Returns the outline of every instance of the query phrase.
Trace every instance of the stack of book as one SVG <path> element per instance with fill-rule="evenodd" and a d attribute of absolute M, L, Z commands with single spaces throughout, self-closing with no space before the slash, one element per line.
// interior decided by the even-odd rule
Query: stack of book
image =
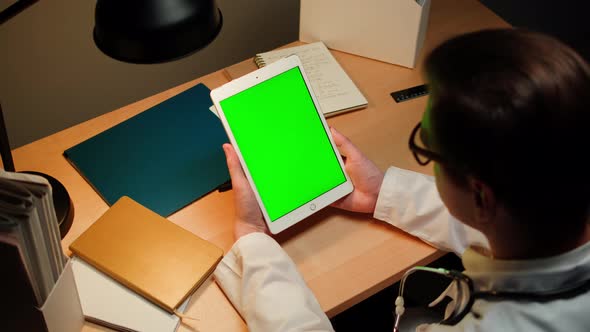
<path fill-rule="evenodd" d="M 50 331 L 68 332 L 81 331 L 84 319 L 121 331 L 174 331 L 178 327 L 191 295 L 209 276 L 223 256 L 223 251 L 211 243 L 181 228 L 126 196 L 120 199 L 70 245 L 73 256 L 69 259 L 63 253 L 57 220 L 52 200 L 52 190 L 46 179 L 33 175 L 0 171 L 0 261 L 2 265 L 0 276 L 0 319 L 2 331 Z"/>
<path fill-rule="evenodd" d="M 70 248 L 74 255 L 71 259 L 82 308 L 86 320 L 121 331 L 174 331 L 178 325 L 192 293 L 207 279 L 223 256 L 223 251 L 211 243 L 193 234 L 127 197 L 123 196 L 94 223 L 71 244 Z"/>
<path fill-rule="evenodd" d="M 67 264 L 67 257 L 63 254 L 60 235 L 52 198 L 52 190 L 47 180 L 39 176 L 27 174 L 8 172 L 0 170 L 0 261 L 3 265 L 0 281 L 0 290 L 3 296 L 0 306 L 0 320 L 6 330 L 23 330 L 76 331 L 81 326 L 82 316 L 71 270 Z M 63 316 L 54 313 L 62 310 L 66 311 Z"/>

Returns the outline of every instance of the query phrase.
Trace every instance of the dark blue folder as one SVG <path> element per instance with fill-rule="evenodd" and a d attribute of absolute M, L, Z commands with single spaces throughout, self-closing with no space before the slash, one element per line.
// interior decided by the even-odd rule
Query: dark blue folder
<path fill-rule="evenodd" d="M 124 195 L 129 197 L 157 213 L 166 217 L 225 183 L 229 177 L 222 146 L 228 139 L 220 121 L 209 109 L 212 103 L 209 95 L 210 91 L 204 84 L 199 84 L 89 139 L 65 151 L 64 155 L 110 206 Z"/>

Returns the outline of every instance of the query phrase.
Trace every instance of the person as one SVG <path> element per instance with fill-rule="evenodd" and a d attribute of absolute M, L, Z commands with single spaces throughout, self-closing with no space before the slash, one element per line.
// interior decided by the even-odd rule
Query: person
<path fill-rule="evenodd" d="M 432 51 L 425 60 L 424 71 L 430 94 L 422 120 L 411 133 L 410 148 L 421 165 L 434 164 L 434 177 L 392 167 L 383 173 L 348 139 L 332 128 L 332 135 L 355 187 L 354 192 L 332 205 L 338 208 L 366 213 L 408 232 L 441 249 L 461 255 L 466 275 L 472 280 L 474 291 L 490 294 L 523 294 L 531 296 L 484 297 L 475 299 L 469 311 L 455 325 L 425 324 L 417 328 L 422 331 L 586 331 L 590 325 L 590 292 L 586 291 L 590 274 L 590 174 L 583 155 L 588 152 L 590 115 L 590 68 L 573 50 L 551 37 L 520 29 L 494 29 L 469 33 L 448 40 Z M 231 145 L 224 145 L 236 201 L 235 243 L 215 271 L 215 279 L 253 331 L 332 331 L 332 326 L 286 253 L 268 234 L 261 213 Z"/>

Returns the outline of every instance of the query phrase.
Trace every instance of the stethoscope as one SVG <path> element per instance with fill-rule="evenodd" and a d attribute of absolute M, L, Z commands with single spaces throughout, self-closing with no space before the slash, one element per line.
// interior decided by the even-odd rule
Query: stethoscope
<path fill-rule="evenodd" d="M 399 326 L 400 320 L 405 311 L 403 295 L 405 283 L 408 276 L 418 271 L 423 271 L 435 273 L 449 278 L 458 283 L 457 289 L 457 301 L 467 301 L 463 305 L 457 304 L 450 316 L 438 323 L 444 325 L 454 325 L 460 321 L 470 312 L 475 300 L 480 299 L 493 300 L 497 301 L 506 299 L 517 300 L 525 300 L 539 302 L 548 302 L 557 299 L 567 299 L 583 293 L 590 290 L 590 279 L 585 281 L 581 284 L 576 284 L 549 292 L 537 293 L 515 292 L 485 291 L 474 291 L 474 285 L 472 279 L 468 276 L 459 271 L 440 268 L 433 268 L 420 266 L 416 266 L 405 272 L 400 282 L 399 294 L 395 301 L 395 321 L 393 331 L 399 332 Z M 469 296 L 464 296 L 465 292 L 468 292 Z M 456 311 L 457 307 L 461 310 Z"/>

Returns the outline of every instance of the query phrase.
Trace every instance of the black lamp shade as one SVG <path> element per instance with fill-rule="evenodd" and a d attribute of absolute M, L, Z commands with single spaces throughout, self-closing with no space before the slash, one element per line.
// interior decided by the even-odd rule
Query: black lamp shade
<path fill-rule="evenodd" d="M 222 24 L 222 15 L 214 0 L 98 0 L 96 5 L 95 16 L 94 39 L 97 46 L 102 52 L 111 57 L 125 62 L 138 63 L 158 63 L 178 59 L 201 49 L 213 41 L 220 31 Z"/>

